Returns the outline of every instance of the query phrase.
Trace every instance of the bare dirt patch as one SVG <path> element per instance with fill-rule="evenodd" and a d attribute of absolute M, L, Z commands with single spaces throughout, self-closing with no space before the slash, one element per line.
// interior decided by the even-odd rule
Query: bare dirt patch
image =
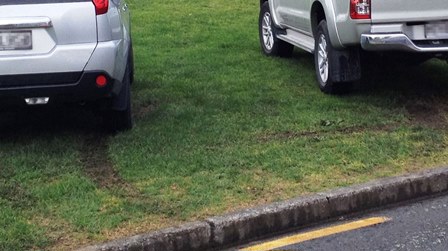
<path fill-rule="evenodd" d="M 437 129 L 445 129 L 447 126 L 447 119 L 446 115 L 448 112 L 448 105 L 444 102 L 437 100 L 431 100 L 427 101 L 410 101 L 404 105 L 411 123 Z"/>
<path fill-rule="evenodd" d="M 158 106 L 159 106 L 157 102 L 156 102 L 153 101 L 148 104 L 139 106 L 134 110 L 134 117 L 139 119 L 143 118 L 149 114 L 150 114 L 156 110 L 157 110 Z"/>
<path fill-rule="evenodd" d="M 36 201 L 36 199 L 25 189 L 17 182 L 13 181 L 8 181 L 0 178 L 0 198 L 5 200 L 9 202 L 13 207 L 18 208 L 24 208 L 32 206 Z"/>

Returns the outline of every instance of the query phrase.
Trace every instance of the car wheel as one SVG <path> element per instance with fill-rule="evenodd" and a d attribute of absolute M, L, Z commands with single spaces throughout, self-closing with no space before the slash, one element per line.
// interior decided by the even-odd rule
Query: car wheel
<path fill-rule="evenodd" d="M 333 59 L 334 49 L 329 39 L 329 35 L 326 20 L 322 20 L 319 24 L 317 28 L 317 33 L 315 39 L 315 49 L 314 53 L 315 67 L 317 78 L 317 83 L 321 91 L 328 94 L 339 94 L 344 93 L 350 90 L 351 83 L 343 82 L 337 82 L 333 80 L 332 75 L 333 68 L 335 67 L 333 64 Z"/>
<path fill-rule="evenodd" d="M 113 132 L 117 132 L 129 130 L 133 127 L 133 122 L 131 108 L 131 80 L 130 65 L 128 64 L 123 81 L 121 90 L 117 97 L 116 96 L 112 102 L 115 106 L 120 107 L 119 109 L 115 108 L 105 111 L 103 119 L 105 126 L 109 131 Z"/>
<path fill-rule="evenodd" d="M 271 56 L 278 56 L 287 57 L 291 56 L 294 48 L 294 46 L 288 43 L 277 38 L 276 33 L 276 28 L 273 23 L 269 6 L 269 4 L 266 0 L 262 6 L 260 11 L 259 20 L 259 37 L 261 46 L 264 54 Z"/>

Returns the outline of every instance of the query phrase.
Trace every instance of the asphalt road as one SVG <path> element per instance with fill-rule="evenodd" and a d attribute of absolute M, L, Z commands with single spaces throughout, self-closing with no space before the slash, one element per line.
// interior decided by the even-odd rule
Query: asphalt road
<path fill-rule="evenodd" d="M 415 250 L 448 251 L 448 194 L 440 197 L 427 199 L 422 201 L 415 202 L 400 206 L 353 217 L 341 219 L 335 222 L 332 222 L 280 236 L 267 240 L 246 245 L 236 249 L 250 248 L 261 251 L 263 246 L 252 246 L 255 245 L 262 245 L 273 241 L 285 245 L 270 250 L 329 250 L 333 251 L 362 250 Z M 374 217 L 378 217 L 387 219 L 385 222 L 339 233 L 333 234 L 327 236 L 301 242 L 288 241 L 284 238 L 298 236 L 310 236 L 317 232 L 321 233 L 333 228 L 340 228 L 348 223 L 368 219 Z"/>

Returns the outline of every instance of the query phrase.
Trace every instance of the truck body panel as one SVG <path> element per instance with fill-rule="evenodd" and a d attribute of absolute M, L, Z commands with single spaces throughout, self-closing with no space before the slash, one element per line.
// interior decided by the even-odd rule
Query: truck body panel
<path fill-rule="evenodd" d="M 402 23 L 411 22 L 419 22 L 439 20 L 448 20 L 448 2 L 445 0 L 428 0 L 424 1 L 418 0 L 372 0 L 371 9 L 371 15 L 372 23 L 376 24 L 381 23 L 393 23 L 398 22 Z"/>

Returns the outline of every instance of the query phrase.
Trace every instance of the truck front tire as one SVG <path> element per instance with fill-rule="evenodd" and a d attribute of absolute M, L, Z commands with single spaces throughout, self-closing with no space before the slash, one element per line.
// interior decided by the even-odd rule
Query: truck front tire
<path fill-rule="evenodd" d="M 261 46 L 264 54 L 269 56 L 273 56 L 290 57 L 292 54 L 294 47 L 293 45 L 281 40 L 277 38 L 276 34 L 277 30 L 273 23 L 269 6 L 269 4 L 266 0 L 263 4 L 260 10 L 259 21 L 259 37 Z"/>

